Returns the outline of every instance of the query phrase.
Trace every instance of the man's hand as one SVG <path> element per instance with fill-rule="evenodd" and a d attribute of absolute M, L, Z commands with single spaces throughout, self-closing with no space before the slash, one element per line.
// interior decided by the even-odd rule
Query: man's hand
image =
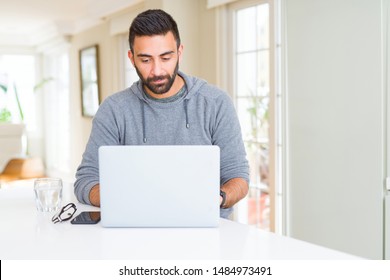
<path fill-rule="evenodd" d="M 226 199 L 224 203 L 223 208 L 230 208 L 240 200 L 246 196 L 248 192 L 248 184 L 245 179 L 239 178 L 232 178 L 221 187 L 221 190 L 225 192 L 226 194 Z M 222 197 L 220 197 L 220 205 L 222 202 Z"/>
<path fill-rule="evenodd" d="M 94 186 L 93 186 L 89 194 L 89 199 L 92 205 L 100 207 L 100 185 L 98 184 Z"/>

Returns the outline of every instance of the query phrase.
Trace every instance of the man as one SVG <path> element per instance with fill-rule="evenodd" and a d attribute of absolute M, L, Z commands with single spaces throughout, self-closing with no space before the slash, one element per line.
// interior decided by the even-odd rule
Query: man
<path fill-rule="evenodd" d="M 220 169 L 221 179 L 220 216 L 226 218 L 230 213 L 233 205 L 245 196 L 248 191 L 248 167 L 238 119 L 231 101 L 227 94 L 197 78 L 188 76 L 178 70 L 183 50 L 177 25 L 171 16 L 162 10 L 148 10 L 138 15 L 131 24 L 129 32 L 129 40 L 130 48 L 128 56 L 136 70 L 140 80 L 127 89 L 109 97 L 102 103 L 94 118 L 92 132 L 85 151 L 82 162 L 76 173 L 75 193 L 80 202 L 100 206 L 98 158 L 98 148 L 103 145 L 216 145 L 220 147 L 221 159 Z M 153 176 L 153 169 L 149 172 Z"/>

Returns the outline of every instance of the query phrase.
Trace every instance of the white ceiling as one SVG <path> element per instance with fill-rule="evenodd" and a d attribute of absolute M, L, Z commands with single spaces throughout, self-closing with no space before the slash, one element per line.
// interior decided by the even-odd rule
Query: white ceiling
<path fill-rule="evenodd" d="M 70 35 L 79 32 L 100 22 L 109 15 L 136 4 L 143 0 L 0 0 L 0 45 L 16 46 L 31 46 L 39 43 L 50 37 L 57 35 Z"/>

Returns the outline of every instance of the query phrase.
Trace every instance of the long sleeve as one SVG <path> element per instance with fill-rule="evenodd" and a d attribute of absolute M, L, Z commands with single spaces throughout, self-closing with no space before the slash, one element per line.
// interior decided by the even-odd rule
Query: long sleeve
<path fill-rule="evenodd" d="M 89 192 L 93 186 L 99 183 L 99 173 L 98 150 L 100 146 L 107 145 L 118 145 L 120 142 L 120 134 L 116 124 L 113 109 L 113 107 L 110 102 L 103 102 L 93 120 L 93 124 L 91 134 L 86 147 L 81 163 L 78 168 L 76 174 L 76 180 L 74 186 L 75 190 L 75 194 L 78 200 L 83 203 L 90 204 L 89 197 Z"/>
<path fill-rule="evenodd" d="M 216 103 L 215 120 L 214 130 L 212 136 L 213 145 L 218 145 L 221 150 L 221 185 L 233 178 L 242 178 L 249 182 L 249 168 L 244 145 L 242 138 L 241 130 L 238 118 L 232 102 L 227 94 L 223 94 L 218 99 Z"/>

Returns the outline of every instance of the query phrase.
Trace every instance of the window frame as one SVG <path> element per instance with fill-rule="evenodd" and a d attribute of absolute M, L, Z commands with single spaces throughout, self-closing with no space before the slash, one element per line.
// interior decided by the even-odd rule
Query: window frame
<path fill-rule="evenodd" d="M 282 182 L 276 176 L 276 170 L 278 167 L 278 175 L 281 171 L 281 165 L 277 164 L 280 158 L 279 153 L 279 148 L 281 145 L 280 137 L 277 135 L 279 122 L 276 118 L 280 113 L 276 103 L 279 100 L 275 91 L 277 84 L 278 75 L 275 71 L 276 57 L 277 52 L 275 20 L 275 0 L 243 0 L 229 4 L 224 8 L 219 8 L 219 25 L 227 22 L 228 30 L 227 34 L 223 32 L 218 38 L 226 41 L 228 46 L 226 54 L 222 53 L 219 59 L 220 63 L 220 69 L 229 69 L 221 75 L 225 75 L 226 79 L 220 77 L 221 82 L 226 80 L 225 85 L 230 93 L 235 106 L 237 107 L 237 103 L 238 99 L 236 91 L 237 82 L 236 79 L 237 64 L 236 57 L 237 50 L 236 49 L 236 19 L 235 15 L 236 11 L 242 9 L 263 4 L 269 4 L 269 55 L 270 59 L 269 64 L 269 71 L 270 75 L 269 80 L 269 135 L 268 139 L 269 155 L 269 176 L 270 216 L 270 223 L 269 227 L 271 231 L 276 232 L 276 217 L 275 213 L 276 195 L 281 195 L 279 184 Z M 245 220 L 245 213 L 247 213 L 247 202 L 245 198 L 244 201 L 238 203 L 236 209 L 237 214 L 234 218 L 238 220 Z"/>

